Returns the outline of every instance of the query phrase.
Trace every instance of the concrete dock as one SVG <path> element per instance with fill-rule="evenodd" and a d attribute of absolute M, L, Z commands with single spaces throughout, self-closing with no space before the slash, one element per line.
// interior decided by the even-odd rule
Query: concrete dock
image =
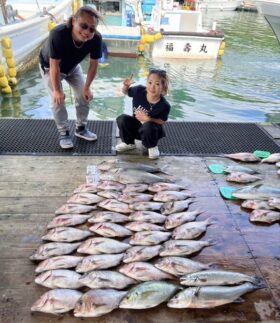
<path fill-rule="evenodd" d="M 1 246 L 0 250 L 1 292 L 0 319 L 1 323 L 70 322 L 146 323 L 195 322 L 280 322 L 280 223 L 269 225 L 257 225 L 250 222 L 248 210 L 240 209 L 240 201 L 226 201 L 220 195 L 219 186 L 242 186 L 227 183 L 223 174 L 216 175 L 209 172 L 208 165 L 214 163 L 235 164 L 234 161 L 221 157 L 162 157 L 154 162 L 139 154 L 124 154 L 116 157 L 76 156 L 70 157 L 16 156 L 1 156 L 0 161 L 1 172 L 0 189 L 0 217 L 1 221 L 0 236 Z M 165 167 L 176 183 L 187 184 L 195 196 L 195 202 L 189 206 L 189 210 L 199 209 L 205 211 L 197 220 L 202 220 L 210 217 L 217 221 L 216 225 L 210 226 L 202 239 L 206 240 L 210 239 L 215 240 L 216 244 L 203 250 L 190 259 L 208 263 L 215 263 L 222 269 L 236 271 L 261 277 L 266 287 L 245 295 L 243 303 L 233 303 L 210 309 L 170 309 L 164 304 L 152 309 L 142 310 L 123 310 L 119 309 L 99 318 L 82 319 L 74 318 L 72 312 L 58 317 L 40 313 L 30 313 L 30 307 L 47 289 L 34 283 L 36 265 L 29 260 L 29 256 L 42 244 L 41 238 L 46 231 L 47 224 L 54 216 L 54 211 L 64 204 L 75 188 L 86 182 L 86 169 L 88 165 L 95 165 L 104 160 L 111 160 L 115 158 Z M 263 183 L 279 187 L 279 178 L 274 165 L 256 163 L 248 166 L 259 170 L 263 177 Z M 271 131 L 280 138 L 276 128 L 272 127 Z"/>

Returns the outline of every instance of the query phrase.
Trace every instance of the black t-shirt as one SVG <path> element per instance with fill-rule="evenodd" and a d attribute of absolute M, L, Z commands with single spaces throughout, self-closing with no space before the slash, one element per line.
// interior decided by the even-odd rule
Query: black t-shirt
<path fill-rule="evenodd" d="M 128 96 L 134 98 L 132 99 L 133 105 L 133 110 L 140 108 L 145 109 L 147 112 L 149 117 L 156 119 L 160 119 L 164 121 L 167 121 L 169 112 L 170 112 L 170 105 L 167 101 L 163 96 L 161 96 L 160 101 L 155 104 L 150 104 L 147 100 L 146 96 L 147 94 L 146 87 L 141 85 L 137 85 L 139 86 L 133 86 L 128 89 Z"/>
<path fill-rule="evenodd" d="M 89 54 L 92 59 L 98 59 L 102 57 L 102 38 L 100 33 L 96 32 L 94 36 L 91 40 L 85 42 L 80 48 L 76 48 L 73 41 L 72 36 L 72 28 L 67 27 L 66 24 L 62 24 L 55 27 L 50 33 L 48 40 L 41 50 L 40 53 L 40 64 L 44 67 L 49 68 L 49 58 L 61 60 L 60 65 L 60 72 L 67 74 L 74 68 Z"/>

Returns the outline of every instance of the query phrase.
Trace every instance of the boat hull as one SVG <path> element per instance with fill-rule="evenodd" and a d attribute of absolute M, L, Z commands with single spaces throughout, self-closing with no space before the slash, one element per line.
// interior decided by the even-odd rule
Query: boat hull
<path fill-rule="evenodd" d="M 199 5 L 200 9 L 207 10 L 226 11 L 233 11 L 237 9 L 241 4 L 241 0 L 215 0 L 200 0 L 199 3 Z"/>
<path fill-rule="evenodd" d="M 149 46 L 148 53 L 150 57 L 157 58 L 164 58 L 205 59 L 216 59 L 218 56 L 220 46 L 224 38 L 223 35 L 212 36 L 202 33 L 163 33 L 162 38 Z"/>

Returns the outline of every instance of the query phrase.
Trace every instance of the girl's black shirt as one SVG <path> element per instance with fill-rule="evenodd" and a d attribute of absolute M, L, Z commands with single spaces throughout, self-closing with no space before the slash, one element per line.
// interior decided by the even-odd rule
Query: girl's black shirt
<path fill-rule="evenodd" d="M 102 57 L 102 38 L 100 33 L 96 32 L 92 39 L 83 43 L 79 49 L 74 44 L 72 37 L 72 28 L 67 27 L 66 24 L 62 24 L 55 27 L 50 33 L 48 40 L 41 50 L 39 55 L 41 67 L 49 68 L 49 58 L 61 60 L 60 65 L 60 69 L 61 73 L 67 74 L 73 70 L 89 53 L 91 59 L 98 59 Z"/>
<path fill-rule="evenodd" d="M 133 111 L 134 111 L 139 108 L 141 108 L 147 111 L 149 117 L 156 119 L 160 119 L 164 121 L 167 121 L 171 106 L 170 105 L 166 99 L 162 96 L 160 97 L 160 101 L 155 104 L 150 104 L 147 100 L 147 94 L 146 87 L 142 85 L 137 85 L 139 86 L 131 86 L 128 90 L 128 96 L 133 98 L 132 99 L 133 107 Z"/>

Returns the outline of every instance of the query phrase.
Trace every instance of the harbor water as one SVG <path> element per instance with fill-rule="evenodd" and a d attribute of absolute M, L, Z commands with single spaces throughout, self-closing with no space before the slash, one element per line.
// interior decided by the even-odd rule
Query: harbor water
<path fill-rule="evenodd" d="M 134 59 L 109 57 L 109 65 L 99 68 L 96 78 L 92 85 L 94 99 L 90 105 L 90 119 L 97 120 L 112 120 L 122 113 L 131 113 L 131 99 L 122 95 L 121 89 L 123 79 L 133 73 L 134 82 L 144 84 L 150 66 L 154 66 L 166 69 L 171 80 L 171 87 L 167 98 L 172 106 L 170 120 L 185 121 L 192 121 L 225 122 L 229 121 L 242 122 L 280 122 L 279 102 L 280 74 L 280 46 L 272 31 L 261 14 L 250 12 L 222 12 L 212 13 L 203 13 L 203 23 L 210 28 L 215 20 L 218 29 L 224 31 L 226 46 L 224 56 L 216 60 L 197 61 L 193 60 L 158 60 L 153 61 L 148 58 L 142 57 Z M 50 106 L 50 99 L 41 79 L 38 68 L 38 66 L 19 76 L 18 85 L 11 96 L 0 96 L 0 117 L 27 118 L 52 118 Z M 69 118 L 75 118 L 74 100 L 70 88 L 65 84 L 66 101 L 68 108 Z M 83 62 L 83 67 L 86 74 L 87 62 Z"/>

